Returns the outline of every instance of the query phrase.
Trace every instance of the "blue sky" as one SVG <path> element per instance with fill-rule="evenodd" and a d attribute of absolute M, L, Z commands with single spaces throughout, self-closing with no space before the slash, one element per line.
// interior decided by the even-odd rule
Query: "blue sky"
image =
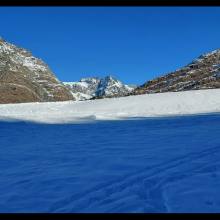
<path fill-rule="evenodd" d="M 220 7 L 0 7 L 0 34 L 5 40 L 30 50 L 34 55 L 43 59 L 50 67 L 60 80 L 65 81 L 78 81 L 80 78 L 90 76 L 104 76 L 110 74 L 129 84 L 141 84 L 150 79 L 181 67 L 190 62 L 202 53 L 211 51 L 220 47 L 220 31 L 219 27 L 220 15 Z"/>

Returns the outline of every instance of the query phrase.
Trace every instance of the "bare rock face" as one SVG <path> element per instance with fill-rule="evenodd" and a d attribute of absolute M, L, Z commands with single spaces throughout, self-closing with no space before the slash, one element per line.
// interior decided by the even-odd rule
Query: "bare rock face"
<path fill-rule="evenodd" d="M 220 48 L 210 53 L 205 54 L 196 59 L 191 63 L 184 67 L 168 74 L 147 82 L 141 86 L 137 87 L 131 94 L 132 95 L 151 93 L 168 92 L 173 91 L 173 92 L 190 90 L 207 89 L 211 89 L 220 88 Z"/>
<path fill-rule="evenodd" d="M 31 53 L 24 49 L 16 46 L 7 42 L 0 38 L 0 103 L 10 103 L 33 102 L 60 101 L 75 100 L 71 93 L 55 76 L 51 71 L 47 65 L 41 60 L 31 55 Z"/>

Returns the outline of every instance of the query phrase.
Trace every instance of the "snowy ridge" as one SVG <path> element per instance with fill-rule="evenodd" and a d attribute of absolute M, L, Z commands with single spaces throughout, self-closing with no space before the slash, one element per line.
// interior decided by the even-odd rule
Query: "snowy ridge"
<path fill-rule="evenodd" d="M 31 53 L 26 50 L 22 48 L 19 48 L 12 44 L 4 41 L 2 39 L 2 43 L 0 45 L 0 53 L 3 53 L 9 55 L 10 59 L 13 63 L 17 65 L 21 65 L 28 68 L 29 70 L 36 71 L 47 71 L 47 69 L 48 67 L 39 59 L 31 55 Z M 10 71 L 15 71 L 17 70 L 13 68 L 13 66 L 12 65 Z"/>
<path fill-rule="evenodd" d="M 125 85 L 121 82 L 115 78 L 111 76 L 107 76 L 103 78 L 93 77 L 83 78 L 78 82 L 64 82 L 64 86 L 65 85 L 71 90 L 73 95 L 76 99 L 77 100 L 85 100 L 93 98 L 104 97 L 124 96 L 125 95 L 132 91 L 135 87 L 133 86 Z"/>
<path fill-rule="evenodd" d="M 100 79 L 96 77 L 92 78 L 83 78 L 78 82 L 63 82 L 66 87 L 71 91 L 73 96 L 74 96 L 76 100 L 86 100 L 91 98 L 94 97 L 98 86 L 100 82 Z"/>
<path fill-rule="evenodd" d="M 70 101 L 62 102 L 38 103 L 12 104 L 4 104 L 0 105 L 0 120 L 21 120 L 45 123 L 68 123 L 80 121 L 103 120 L 128 119 L 134 117 L 150 117 L 167 116 L 191 114 L 200 114 L 205 113 L 220 112 L 220 89 L 212 89 L 210 90 L 202 90 L 179 92 L 175 92 L 156 94 L 149 94 L 116 98 L 93 100 L 77 102 Z"/>

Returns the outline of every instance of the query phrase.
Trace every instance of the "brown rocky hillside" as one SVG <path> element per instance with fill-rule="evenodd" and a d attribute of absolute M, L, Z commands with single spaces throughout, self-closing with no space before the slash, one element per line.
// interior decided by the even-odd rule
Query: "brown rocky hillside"
<path fill-rule="evenodd" d="M 46 64 L 41 60 L 35 57 L 28 51 L 22 48 L 20 48 L 1 39 L 0 40 L 0 103 L 10 103 L 33 102 L 58 101 L 73 100 L 74 99 L 71 93 L 55 76 Z"/>
<path fill-rule="evenodd" d="M 220 88 L 220 48 L 210 53 L 205 54 L 196 59 L 191 63 L 184 67 L 180 69 L 165 75 L 152 80 L 148 81 L 143 85 L 136 88 L 130 95 L 134 95 L 150 93 L 168 92 L 172 91 L 173 92 L 190 90 L 205 89 L 209 89 Z"/>

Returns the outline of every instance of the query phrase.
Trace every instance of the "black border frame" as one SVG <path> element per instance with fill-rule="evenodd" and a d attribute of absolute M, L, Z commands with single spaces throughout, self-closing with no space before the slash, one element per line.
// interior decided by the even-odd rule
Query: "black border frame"
<path fill-rule="evenodd" d="M 87 6 L 92 7 L 106 7 L 110 6 L 117 7 L 137 7 L 141 6 L 148 7 L 155 7 L 159 6 L 168 7 L 180 7 L 184 6 L 203 7 L 211 7 L 220 6 L 220 0 L 218 3 L 214 0 L 196 2 L 191 0 L 179 0 L 167 2 L 160 0 L 150 0 L 146 1 L 142 0 L 129 1 L 121 0 L 115 0 L 95 1 L 89 3 L 85 1 L 79 0 L 63 0 L 59 2 L 58 0 L 43 0 L 11 0 L 5 1 L 0 1 L 0 7 L 33 7 L 37 6 L 44 7 L 60 7 L 64 6 L 81 7 Z M 28 220 L 37 218 L 38 219 L 63 219 L 103 219 L 101 220 L 110 219 L 135 219 L 168 218 L 168 219 L 191 218 L 209 218 L 207 219 L 213 218 L 220 219 L 220 213 L 158 213 L 144 213 L 146 214 L 138 213 L 135 214 L 131 213 L 120 214 L 118 213 L 104 213 L 106 214 L 98 213 L 61 213 L 0 213 L 0 220 L 15 219 L 28 219 Z"/>

